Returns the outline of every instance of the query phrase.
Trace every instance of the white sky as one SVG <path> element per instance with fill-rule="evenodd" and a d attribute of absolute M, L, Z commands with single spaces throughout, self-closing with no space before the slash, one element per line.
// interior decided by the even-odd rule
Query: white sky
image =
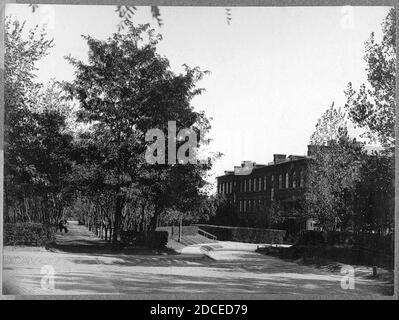
<path fill-rule="evenodd" d="M 344 91 L 351 80 L 356 88 L 366 80 L 364 56 L 364 43 L 372 32 L 376 33 L 378 39 L 381 35 L 381 24 L 388 11 L 389 7 L 356 7 L 352 10 L 345 7 L 283 7 L 279 8 L 247 7 L 235 7 L 231 9 L 232 19 L 231 24 L 227 25 L 224 7 L 160 7 L 164 25 L 160 28 L 151 16 L 149 7 L 139 7 L 134 19 L 138 23 L 149 23 L 164 36 L 158 51 L 169 59 L 173 70 L 179 72 L 183 63 L 192 67 L 197 66 L 212 72 L 199 85 L 207 90 L 202 96 L 196 97 L 193 103 L 197 110 L 204 110 L 208 116 L 213 118 L 211 136 L 214 140 L 211 148 L 226 155 L 214 165 L 214 175 L 220 175 L 245 159 L 263 163 L 271 162 L 273 153 L 305 155 L 308 142 L 317 120 L 332 102 L 343 108 L 345 101 Z M 117 30 L 116 26 L 120 20 L 115 12 L 115 6 L 87 6 L 69 5 L 42 6 L 34 15 L 28 5 L 9 4 L 6 9 L 6 14 L 12 14 L 20 20 L 27 20 L 28 26 L 46 22 L 50 36 L 54 38 L 55 46 L 48 57 L 39 63 L 38 81 L 46 82 L 52 78 L 59 80 L 72 80 L 73 70 L 63 57 L 68 55 L 85 60 L 88 47 L 80 35 L 87 34 L 100 39 L 105 39 Z"/>

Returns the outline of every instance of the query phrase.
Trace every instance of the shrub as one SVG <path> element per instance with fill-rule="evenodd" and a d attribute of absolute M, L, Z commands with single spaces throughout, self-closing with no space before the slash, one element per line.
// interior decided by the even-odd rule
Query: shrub
<path fill-rule="evenodd" d="M 17 246 L 15 245 L 38 246 L 44 246 L 54 241 L 55 237 L 55 227 L 38 223 L 23 222 L 25 223 L 6 223 L 4 226 L 4 245 L 10 245 Z"/>
<path fill-rule="evenodd" d="M 121 232 L 121 239 L 122 243 L 129 245 L 137 245 L 160 249 L 166 247 L 168 240 L 168 231 L 150 231 L 146 232 L 126 231 Z"/>
<path fill-rule="evenodd" d="M 158 249 L 165 248 L 168 242 L 168 232 L 166 231 L 154 231 L 147 233 L 147 235 L 146 242 L 149 247 Z"/>
<path fill-rule="evenodd" d="M 325 233 L 318 231 L 314 231 L 311 230 L 307 231 L 302 231 L 297 242 L 298 245 L 319 245 L 326 244 L 327 242 L 327 238 Z"/>
<path fill-rule="evenodd" d="M 137 240 L 137 236 L 138 238 L 139 233 L 135 231 L 121 231 L 120 239 L 123 244 L 128 244 L 126 245 L 134 244 Z"/>

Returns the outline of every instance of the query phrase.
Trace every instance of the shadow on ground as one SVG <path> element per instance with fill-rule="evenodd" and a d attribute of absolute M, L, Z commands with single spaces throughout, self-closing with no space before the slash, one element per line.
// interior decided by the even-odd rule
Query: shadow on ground
<path fill-rule="evenodd" d="M 53 252 L 61 251 L 62 252 L 69 253 L 103 254 L 138 254 L 143 255 L 147 254 L 152 255 L 162 254 L 171 255 L 175 255 L 179 253 L 171 248 L 164 248 L 159 250 L 142 247 L 130 247 L 119 245 L 116 246 L 105 240 L 99 238 L 84 226 L 80 225 L 75 221 L 71 221 L 68 225 L 68 233 L 58 232 L 56 233 L 55 242 L 48 245 L 46 249 Z"/>

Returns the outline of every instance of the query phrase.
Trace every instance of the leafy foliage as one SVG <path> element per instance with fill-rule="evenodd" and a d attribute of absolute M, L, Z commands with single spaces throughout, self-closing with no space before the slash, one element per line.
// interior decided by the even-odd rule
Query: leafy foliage
<path fill-rule="evenodd" d="M 363 145 L 355 140 L 350 138 L 346 128 L 343 123 L 343 116 L 338 110 L 334 110 L 332 106 L 325 113 L 316 125 L 316 130 L 312 137 L 313 141 L 320 143 L 314 146 L 315 151 L 313 158 L 308 167 L 307 188 L 306 195 L 305 214 L 308 218 L 312 218 L 317 220 L 321 228 L 329 230 L 334 229 L 339 225 L 347 228 L 353 220 L 353 210 L 356 187 L 361 178 L 360 172 L 364 158 Z M 325 146 L 324 141 L 329 141 Z"/>
<path fill-rule="evenodd" d="M 6 223 L 4 226 L 4 244 L 7 245 L 17 246 L 17 245 L 40 246 L 44 246 L 54 241 L 55 228 L 50 226 L 37 223 Z"/>
<path fill-rule="evenodd" d="M 121 31 L 128 27 L 129 23 L 133 22 L 132 18 L 137 10 L 137 7 L 133 6 L 126 6 L 118 5 L 114 11 L 118 13 L 119 18 L 121 18 L 121 22 L 117 24 L 118 31 Z M 163 24 L 163 23 L 159 6 L 150 6 L 150 11 L 152 16 L 157 22 L 160 28 Z M 231 8 L 225 8 L 226 20 L 228 25 L 230 25 L 232 19 L 231 12 Z M 29 4 L 29 7 L 31 7 L 33 13 L 38 9 L 39 5 L 35 4 Z"/>
<path fill-rule="evenodd" d="M 354 90 L 350 82 L 346 91 L 347 101 L 345 106 L 349 113 L 350 118 L 360 127 L 366 129 L 366 136 L 373 141 L 380 142 L 384 147 L 393 148 L 395 143 L 395 87 L 396 65 L 396 16 L 395 9 L 391 9 L 382 25 L 383 29 L 383 37 L 381 42 L 377 44 L 373 32 L 366 43 L 365 54 L 365 60 L 367 64 L 368 81 L 368 85 L 362 84 L 358 92 Z"/>
<path fill-rule="evenodd" d="M 47 54 L 53 44 L 51 40 L 46 39 L 46 33 L 37 27 L 28 31 L 27 40 L 23 36 L 26 26 L 7 17 L 5 27 L 5 152 L 5 219 L 17 221 L 40 221 L 50 223 L 57 221 L 62 210 L 67 193 L 65 189 L 65 180 L 70 168 L 69 153 L 72 137 L 66 130 L 66 115 L 62 105 L 58 103 L 59 94 L 54 83 L 45 90 L 42 84 L 35 82 L 35 63 Z"/>
<path fill-rule="evenodd" d="M 212 165 L 212 159 L 199 164 L 151 165 L 145 161 L 144 153 L 148 144 L 144 135 L 149 129 L 158 128 L 167 133 L 167 122 L 172 119 L 176 121 L 178 130 L 191 127 L 195 132 L 205 134 L 211 129 L 209 120 L 204 113 L 195 111 L 191 105 L 191 99 L 204 91 L 196 84 L 207 72 L 186 66 L 183 74 L 175 74 L 170 69 L 168 60 L 157 53 L 156 46 L 162 38 L 146 25 L 135 26 L 127 21 L 127 31 L 115 33 L 104 42 L 88 36 L 84 37 L 89 47 L 87 64 L 68 56 L 67 60 L 75 67 L 75 80 L 69 83 L 59 83 L 53 80 L 46 86 L 35 81 L 36 62 L 46 55 L 53 45 L 52 40 L 48 40 L 45 32 L 36 28 L 29 31 L 27 40 L 23 37 L 25 25 L 8 18 L 6 24 L 6 96 L 6 157 L 5 161 L 6 209 L 5 220 L 9 222 L 32 221 L 48 224 L 56 224 L 62 216 L 74 217 L 96 232 L 102 229 L 108 231 L 108 239 L 118 242 L 121 229 L 145 233 L 155 229 L 160 221 L 166 221 L 178 212 L 179 219 L 188 222 L 204 220 L 213 214 L 215 206 L 207 191 L 208 185 L 205 179 Z M 158 246 L 165 241 L 154 234 L 154 243 Z M 205 145 L 211 140 L 201 139 L 198 144 Z M 177 141 L 177 147 L 185 142 Z"/>
<path fill-rule="evenodd" d="M 150 165 L 145 160 L 144 155 L 148 142 L 145 141 L 145 134 L 149 129 L 158 128 L 166 132 L 168 120 L 172 119 L 176 121 L 178 130 L 182 128 L 192 128 L 196 131 L 207 132 L 210 128 L 209 122 L 204 113 L 194 111 L 190 104 L 191 99 L 203 91 L 195 86 L 205 73 L 198 69 L 185 66 L 185 74 L 175 75 L 169 68 L 169 60 L 156 54 L 156 46 L 161 39 L 148 25 L 135 26 L 129 22 L 127 33 L 115 33 L 106 41 L 97 40 L 89 36 L 84 37 L 89 45 L 88 64 L 70 57 L 66 58 L 76 69 L 76 81 L 63 84 L 71 99 L 78 101 L 81 108 L 77 113 L 78 121 L 89 124 L 89 129 L 81 133 L 75 142 L 75 184 L 85 195 L 106 194 L 108 199 L 112 199 L 114 232 L 113 241 L 117 241 L 119 228 L 130 228 L 132 223 L 142 230 L 144 224 L 154 230 L 158 223 L 159 216 L 171 210 L 177 210 L 185 213 L 186 219 L 191 219 L 195 213 L 205 212 L 208 197 L 202 190 L 206 185 L 205 176 L 211 167 L 211 161 L 201 164 Z"/>
<path fill-rule="evenodd" d="M 334 108 L 334 103 L 332 103 L 331 107 L 325 111 L 321 118 L 317 122 L 315 130 L 310 139 L 310 143 L 316 145 L 327 145 L 330 141 L 335 140 L 339 137 L 340 130 L 345 129 L 346 127 L 345 114 L 339 109 Z"/>

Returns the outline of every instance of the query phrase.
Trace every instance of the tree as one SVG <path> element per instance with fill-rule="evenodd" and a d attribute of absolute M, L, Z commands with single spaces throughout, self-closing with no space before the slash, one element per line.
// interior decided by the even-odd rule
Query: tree
<path fill-rule="evenodd" d="M 358 92 L 354 90 L 350 82 L 346 91 L 347 102 L 345 106 L 348 111 L 350 119 L 361 128 L 366 130 L 366 136 L 372 140 L 380 143 L 386 148 L 393 149 L 395 144 L 395 92 L 396 60 L 396 19 L 395 9 L 391 8 L 382 25 L 383 29 L 383 37 L 381 42 L 377 44 L 373 32 L 366 43 L 364 60 L 367 62 L 368 85 L 362 84 Z"/>
<path fill-rule="evenodd" d="M 48 223 L 55 223 L 60 217 L 65 200 L 63 196 L 63 190 L 65 186 L 65 178 L 68 174 L 70 145 L 72 137 L 66 131 L 66 115 L 57 105 L 54 99 L 58 94 L 53 83 L 46 90 L 41 83 L 35 82 L 35 63 L 47 54 L 48 50 L 52 47 L 52 40 L 46 39 L 46 33 L 37 27 L 28 31 L 26 39 L 24 36 L 25 24 L 7 17 L 5 27 L 5 156 L 5 218 L 17 221 L 34 221 Z"/>
<path fill-rule="evenodd" d="M 341 113 L 331 107 L 324 114 L 316 126 L 316 131 L 311 137 L 317 137 L 316 141 L 321 143 L 328 140 L 327 144 L 314 145 L 314 153 L 308 167 L 307 185 L 304 215 L 308 218 L 316 219 L 322 229 L 329 230 L 336 228 L 338 223 L 345 228 L 353 225 L 355 191 L 357 184 L 360 180 L 360 170 L 364 159 L 363 146 L 364 145 L 349 137 L 346 127 L 343 124 L 343 118 Z"/>
<path fill-rule="evenodd" d="M 339 135 L 339 131 L 344 128 L 346 128 L 346 124 L 345 115 L 340 108 L 334 108 L 334 104 L 333 102 L 329 109 L 328 108 L 316 124 L 316 128 L 310 139 L 310 143 L 316 145 L 327 145 L 331 141 L 337 139 Z"/>
<path fill-rule="evenodd" d="M 364 58 L 367 64 L 368 85 L 362 84 L 359 90 L 355 91 L 350 82 L 345 93 L 347 98 L 346 109 L 350 118 L 356 125 L 365 130 L 365 135 L 371 142 L 381 144 L 384 150 L 369 157 L 362 170 L 363 182 L 359 187 L 358 212 L 358 222 L 362 229 L 372 231 L 393 230 L 392 225 L 394 213 L 394 179 L 395 173 L 394 162 L 396 107 L 395 101 L 396 73 L 396 11 L 392 7 L 382 24 L 383 36 L 381 42 L 377 42 L 373 32 L 365 46 L 365 54 Z"/>
<path fill-rule="evenodd" d="M 395 178 L 392 158 L 380 153 L 375 153 L 366 157 L 360 173 L 361 178 L 356 187 L 355 208 L 354 224 L 357 231 L 369 233 L 376 233 L 383 234 L 392 233 L 394 229 L 395 183 Z"/>
<path fill-rule="evenodd" d="M 65 87 L 71 97 L 79 102 L 78 120 L 91 125 L 86 132 L 82 133 L 77 140 L 79 145 L 76 159 L 77 163 L 90 172 L 87 180 L 94 189 L 114 194 L 114 208 L 113 219 L 114 227 L 113 242 L 116 243 L 122 222 L 122 215 L 132 189 L 137 188 L 153 207 L 152 228 L 156 227 L 157 218 L 164 209 L 171 206 L 172 198 L 175 202 L 174 205 L 186 210 L 191 207 L 181 205 L 172 186 L 184 186 L 186 191 L 190 190 L 194 200 L 200 197 L 199 188 L 204 182 L 202 174 L 210 168 L 210 163 L 200 166 L 151 164 L 146 163 L 144 155 L 148 143 L 145 139 L 146 131 L 156 128 L 166 132 L 168 121 L 172 119 L 176 121 L 178 130 L 182 128 L 202 129 L 206 118 L 203 113 L 194 111 L 190 103 L 193 97 L 202 93 L 202 89 L 196 88 L 196 84 L 204 74 L 200 69 L 186 66 L 183 74 L 176 75 L 170 70 L 168 60 L 156 53 L 156 46 L 161 39 L 148 25 L 135 26 L 130 22 L 126 33 L 115 33 L 105 41 L 96 40 L 89 36 L 84 37 L 89 45 L 88 64 L 70 57 L 66 58 L 75 68 L 76 79 L 70 83 L 66 83 Z M 193 178 L 188 184 L 184 182 L 184 175 Z"/>

